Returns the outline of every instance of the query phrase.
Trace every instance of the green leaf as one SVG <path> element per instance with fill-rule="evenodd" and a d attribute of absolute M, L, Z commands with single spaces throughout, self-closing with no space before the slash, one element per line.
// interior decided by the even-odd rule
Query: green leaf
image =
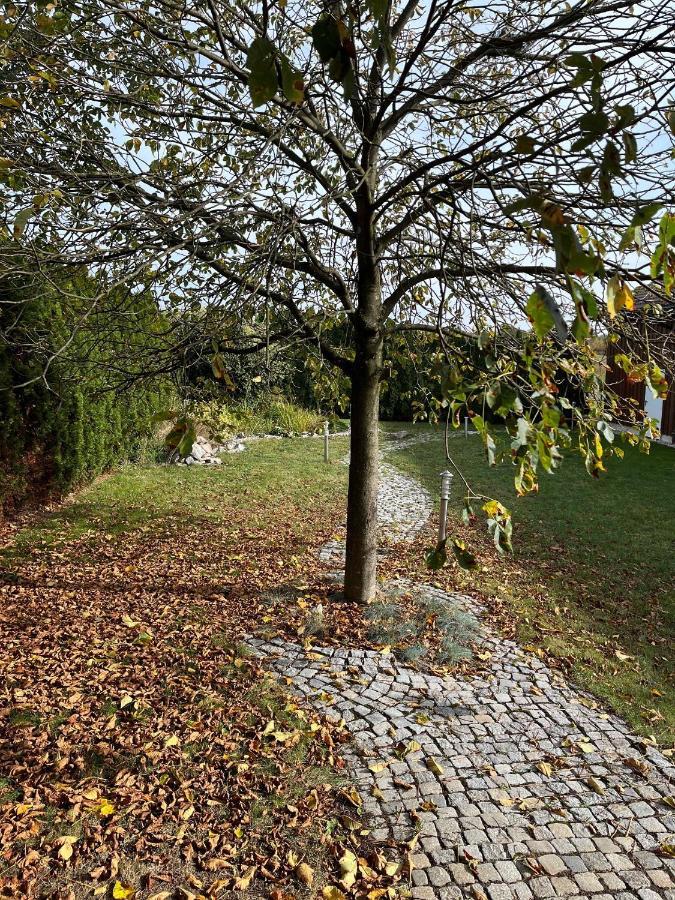
<path fill-rule="evenodd" d="M 623 132 L 622 138 L 624 147 L 624 158 L 626 163 L 636 162 L 637 158 L 637 142 L 635 137 L 631 132 Z"/>
<path fill-rule="evenodd" d="M 534 151 L 536 144 L 535 139 L 527 135 L 519 135 L 516 139 L 513 146 L 514 151 L 518 154 L 530 154 Z"/>
<path fill-rule="evenodd" d="M 156 424 L 166 421 L 172 421 L 176 419 L 179 415 L 178 411 L 172 410 L 166 410 L 155 413 L 151 418 L 151 421 Z"/>
<path fill-rule="evenodd" d="M 597 431 L 603 436 L 608 443 L 613 443 L 615 436 L 614 432 L 611 427 L 609 423 L 604 420 L 598 420 L 596 427 Z"/>
<path fill-rule="evenodd" d="M 590 333 L 590 325 L 589 321 L 578 314 L 577 315 L 572 323 L 571 332 L 577 343 L 581 344 L 587 339 Z"/>
<path fill-rule="evenodd" d="M 609 175 L 620 176 L 622 172 L 621 165 L 621 159 L 619 149 L 615 142 L 610 140 L 606 144 L 603 155 L 602 167 Z"/>
<path fill-rule="evenodd" d="M 618 118 L 617 126 L 620 128 L 624 128 L 634 123 L 636 118 L 634 107 L 628 103 L 623 105 L 617 105 L 615 108 Z"/>
<path fill-rule="evenodd" d="M 17 214 L 14 221 L 13 230 L 13 236 L 16 241 L 20 240 L 24 232 L 27 225 L 33 214 L 33 207 L 26 207 Z"/>
<path fill-rule="evenodd" d="M 327 63 L 335 57 L 340 51 L 342 47 L 342 43 L 338 23 L 332 16 L 326 16 L 319 19 L 312 28 L 312 34 L 313 44 L 322 62 Z"/>
<path fill-rule="evenodd" d="M 301 73 L 292 67 L 286 57 L 282 55 L 281 60 L 282 88 L 285 96 L 290 102 L 300 106 L 304 100 L 304 81 Z"/>
<path fill-rule="evenodd" d="M 663 208 L 664 204 L 660 202 L 653 202 L 641 207 L 635 214 L 631 222 L 631 226 L 641 226 L 647 223 Z"/>
<path fill-rule="evenodd" d="M 442 568 L 447 562 L 446 540 L 440 542 L 433 548 L 428 551 L 425 556 L 425 560 L 427 567 L 433 571 L 436 571 Z"/>
<path fill-rule="evenodd" d="M 582 131 L 592 136 L 599 137 L 605 133 L 609 127 L 609 118 L 603 110 L 595 112 L 591 111 L 583 115 L 579 120 L 579 125 Z"/>
<path fill-rule="evenodd" d="M 663 372 L 658 365 L 652 363 L 648 375 L 648 383 L 654 397 L 665 400 L 668 393 L 668 383 Z"/>
<path fill-rule="evenodd" d="M 526 306 L 526 312 L 532 324 L 533 329 L 538 339 L 543 340 L 546 335 L 554 326 L 554 319 L 542 295 L 541 289 L 537 288 L 529 297 Z"/>
<path fill-rule="evenodd" d="M 453 539 L 452 548 L 457 562 L 460 567 L 465 570 L 475 570 L 478 565 L 476 558 L 466 547 L 465 542 L 458 539 Z"/>
<path fill-rule="evenodd" d="M 383 24 L 386 19 L 389 6 L 389 0 L 366 0 L 366 6 L 377 23 Z"/>
<path fill-rule="evenodd" d="M 276 64 L 276 55 L 274 47 L 267 38 L 261 37 L 255 39 L 249 48 L 247 56 L 247 64 L 250 70 L 248 82 L 250 96 L 255 107 L 265 104 L 276 95 L 278 88 L 278 80 Z"/>
<path fill-rule="evenodd" d="M 183 457 L 188 456 L 196 439 L 196 431 L 193 423 L 188 423 L 183 436 L 177 447 L 179 454 Z"/>

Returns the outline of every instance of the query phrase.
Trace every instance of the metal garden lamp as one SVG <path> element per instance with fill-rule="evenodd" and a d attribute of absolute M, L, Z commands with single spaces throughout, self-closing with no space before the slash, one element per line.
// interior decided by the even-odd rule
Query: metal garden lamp
<path fill-rule="evenodd" d="M 447 518 L 448 502 L 450 498 L 451 488 L 453 476 L 450 471 L 446 470 L 441 473 L 441 500 L 438 537 L 439 544 L 446 539 L 446 530 Z"/>

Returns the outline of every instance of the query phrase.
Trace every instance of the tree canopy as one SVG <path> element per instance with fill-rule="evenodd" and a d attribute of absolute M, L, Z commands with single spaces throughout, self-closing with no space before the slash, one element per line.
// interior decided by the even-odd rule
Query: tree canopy
<path fill-rule="evenodd" d="M 664 207 L 672 198 L 674 23 L 669 0 L 593 0 L 586 2 L 399 0 L 322 4 L 284 0 L 243 3 L 229 0 L 82 2 L 4 8 L 5 75 L 0 146 L 6 240 L 0 251 L 4 266 L 12 267 L 15 247 L 45 274 L 80 264 L 105 274 L 106 284 L 151 287 L 166 313 L 166 348 L 185 340 L 185 315 L 212 340 L 215 357 L 228 347 L 227 323 L 252 322 L 250 349 L 278 340 L 302 341 L 347 375 L 352 381 L 352 461 L 348 521 L 346 594 L 364 600 L 374 592 L 377 471 L 377 408 L 384 342 L 389 334 L 414 329 L 439 333 L 445 363 L 439 375 L 451 415 L 470 409 L 492 462 L 498 453 L 484 410 L 489 406 L 509 422 L 518 491 L 536 489 L 536 470 L 553 470 L 569 437 L 564 421 L 573 405 L 579 407 L 577 445 L 594 475 L 602 469 L 602 452 L 613 452 L 606 425 L 610 414 L 600 393 L 594 334 L 635 326 L 619 314 L 633 304 L 631 285 L 662 279 L 668 296 L 675 276 L 675 216 Z M 642 341 L 642 375 L 656 392 L 664 392 L 665 378 Z M 486 508 L 499 548 L 510 543 L 507 510 Z M 484 358 L 478 373 L 464 352 L 464 333 L 473 333 Z M 560 380 L 572 382 L 584 403 L 569 403 Z M 346 323 L 342 347 L 329 340 L 334 322 Z"/>

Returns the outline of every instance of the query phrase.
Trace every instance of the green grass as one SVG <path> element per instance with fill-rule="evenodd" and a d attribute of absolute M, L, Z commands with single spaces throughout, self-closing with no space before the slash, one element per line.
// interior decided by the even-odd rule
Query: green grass
<path fill-rule="evenodd" d="M 253 443 L 241 454 L 225 454 L 220 467 L 192 467 L 153 465 L 133 465 L 125 466 L 78 492 L 73 500 L 18 533 L 11 546 L 0 552 L 0 565 L 37 548 L 73 540 L 90 533 L 122 534 L 141 528 L 157 528 L 163 519 L 179 517 L 185 523 L 222 521 L 231 507 L 251 509 L 250 526 L 265 528 L 265 506 L 270 499 L 281 504 L 315 509 L 329 503 L 346 490 L 347 468 L 337 461 L 348 452 L 347 438 L 334 436 L 331 440 L 331 463 L 323 463 L 323 442 L 319 439 L 264 440 Z"/>
<path fill-rule="evenodd" d="M 555 475 L 542 474 L 539 494 L 518 499 L 513 484 L 514 471 L 509 465 L 488 468 L 477 436 L 464 437 L 461 432 L 450 440 L 450 454 L 475 491 L 501 500 L 514 514 L 514 557 L 502 562 L 483 539 L 484 523 L 466 528 L 461 522 L 462 487 L 455 476 L 450 511 L 451 531 L 481 548 L 481 569 L 467 578 L 473 586 L 506 602 L 518 618 L 517 634 L 521 642 L 536 645 L 570 663 L 574 680 L 611 704 L 645 735 L 655 734 L 660 741 L 672 745 L 675 735 L 675 701 L 672 645 L 675 634 L 675 560 L 674 545 L 675 449 L 654 445 L 649 456 L 627 446 L 625 460 L 609 460 L 607 473 L 599 480 L 592 480 L 577 457 L 568 458 Z M 435 439 L 389 455 L 391 462 L 415 476 L 438 498 L 440 471 L 446 467 L 442 429 L 435 428 Z M 385 433 L 406 426 L 384 425 Z M 429 430 L 431 426 L 415 426 L 416 431 Z M 622 661 L 615 651 L 632 657 Z"/>

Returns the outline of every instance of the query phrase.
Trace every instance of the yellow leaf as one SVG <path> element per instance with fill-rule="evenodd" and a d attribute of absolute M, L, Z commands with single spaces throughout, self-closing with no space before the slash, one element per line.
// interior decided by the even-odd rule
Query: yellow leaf
<path fill-rule="evenodd" d="M 294 736 L 294 732 L 286 732 L 279 730 L 271 732 L 277 741 L 282 742 L 286 742 L 290 740 Z"/>
<path fill-rule="evenodd" d="M 381 761 L 379 762 L 373 763 L 368 766 L 369 770 L 374 773 L 378 773 L 383 771 L 388 768 L 389 764 L 390 763 Z"/>
<path fill-rule="evenodd" d="M 593 776 L 591 776 L 586 779 L 586 784 L 596 793 L 600 795 L 605 794 L 605 789 L 601 782 Z"/>
<path fill-rule="evenodd" d="M 342 885 L 346 888 L 352 887 L 355 882 L 358 869 L 358 864 L 357 859 L 353 852 L 347 849 L 339 861 L 342 877 L 340 880 Z"/>
<path fill-rule="evenodd" d="M 359 793 L 353 786 L 347 789 L 340 792 L 340 796 L 347 800 L 351 803 L 356 807 L 362 806 L 362 799 Z"/>
<path fill-rule="evenodd" d="M 257 866 L 252 866 L 247 869 L 244 875 L 237 879 L 234 884 L 234 889 L 238 891 L 244 891 L 248 889 L 256 871 Z"/>
<path fill-rule="evenodd" d="M 128 706 L 134 703 L 134 699 L 129 695 L 125 695 L 120 702 L 120 708 L 123 709 Z"/>
<path fill-rule="evenodd" d="M 108 800 L 102 797 L 101 803 L 98 809 L 98 814 L 102 817 L 106 817 L 111 815 L 114 813 L 115 809 L 114 805 Z"/>
<path fill-rule="evenodd" d="M 135 622 L 126 614 L 122 616 L 122 621 L 124 625 L 130 628 L 137 627 L 140 623 Z"/>
<path fill-rule="evenodd" d="M 69 842 L 62 844 L 58 852 L 58 856 L 62 859 L 66 861 L 72 857 L 73 853 L 73 844 Z"/>
<path fill-rule="evenodd" d="M 297 879 L 310 888 L 312 886 L 314 878 L 314 870 L 306 863 L 301 863 L 296 867 L 295 872 Z"/>
<path fill-rule="evenodd" d="M 445 772 L 441 766 L 433 757 L 426 758 L 426 765 L 428 769 L 436 775 L 440 777 Z"/>
<path fill-rule="evenodd" d="M 164 747 L 169 748 L 178 745 L 179 741 L 178 737 L 174 735 L 165 740 Z"/>
<path fill-rule="evenodd" d="M 584 753 L 591 753 L 596 750 L 595 746 L 588 740 L 582 740 L 577 742 L 577 747 Z"/>
<path fill-rule="evenodd" d="M 546 776 L 549 777 L 552 775 L 553 771 L 551 764 L 547 762 L 541 762 L 537 764 L 537 769 L 541 772 Z"/>
<path fill-rule="evenodd" d="M 336 887 L 334 886 L 325 886 L 322 890 L 322 896 L 327 900 L 346 900 L 345 894 Z"/>
<path fill-rule="evenodd" d="M 630 655 L 618 650 L 617 651 L 616 649 L 614 654 L 616 658 L 623 662 L 624 662 L 632 658 Z"/>
<path fill-rule="evenodd" d="M 116 881 L 114 886 L 112 895 L 115 900 L 127 900 L 135 895 L 135 888 L 124 886 L 120 881 Z"/>
<path fill-rule="evenodd" d="M 608 311 L 611 318 L 615 318 L 618 313 L 624 308 L 630 310 L 634 309 L 634 297 L 630 288 L 618 275 L 614 275 L 608 282 L 606 288 L 606 298 Z"/>
<path fill-rule="evenodd" d="M 673 796 L 666 796 L 662 798 L 661 798 L 663 803 L 667 805 L 672 808 L 675 808 L 675 797 Z"/>

